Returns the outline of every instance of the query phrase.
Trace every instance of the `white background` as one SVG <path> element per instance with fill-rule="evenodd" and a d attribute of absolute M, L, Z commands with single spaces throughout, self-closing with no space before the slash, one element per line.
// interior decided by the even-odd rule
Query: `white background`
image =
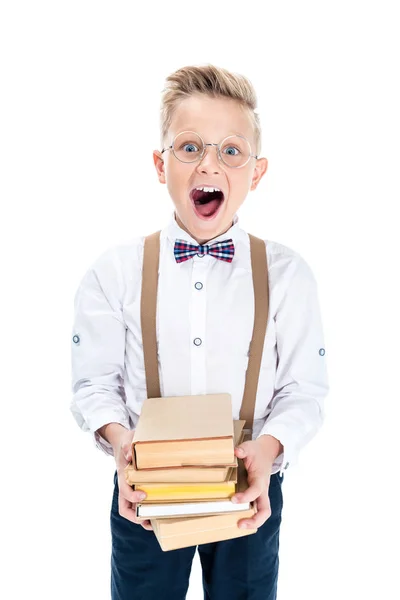
<path fill-rule="evenodd" d="M 109 599 L 110 516 L 114 463 L 93 446 L 88 434 L 81 433 L 70 413 L 70 340 L 75 290 L 88 267 L 109 246 L 163 227 L 174 209 L 165 187 L 158 183 L 151 152 L 159 147 L 158 110 L 165 77 L 181 66 L 210 62 L 248 76 L 256 88 L 263 129 L 262 155 L 269 159 L 269 170 L 256 191 L 250 194 L 239 214 L 244 230 L 292 247 L 308 261 L 318 281 L 331 389 L 324 428 L 302 453 L 298 467 L 288 470 L 284 483 L 284 510 L 281 536 L 279 600 L 399 599 L 398 577 L 399 435 L 399 193 L 399 22 L 395 14 L 395 2 L 342 1 L 330 2 L 179 2 L 149 3 L 89 1 L 3 2 L 0 10 L 1 108 L 1 332 L 2 554 L 0 596 L 8 600 L 30 597 L 63 600 Z M 202 599 L 200 566 L 195 558 L 188 599 Z"/>

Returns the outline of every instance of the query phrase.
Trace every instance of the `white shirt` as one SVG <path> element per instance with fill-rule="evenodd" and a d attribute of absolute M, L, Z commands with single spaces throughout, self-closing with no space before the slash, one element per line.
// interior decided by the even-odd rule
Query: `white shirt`
<path fill-rule="evenodd" d="M 233 418 L 238 419 L 242 400 L 254 317 L 254 295 L 248 234 L 240 228 L 237 214 L 230 229 L 209 242 L 232 238 L 235 246 L 234 260 L 229 263 L 208 255 L 198 256 L 177 264 L 174 255 L 174 245 L 177 238 L 196 244 L 196 240 L 178 226 L 173 212 L 170 223 L 161 230 L 157 318 L 157 339 L 161 395 L 166 397 L 215 393 L 231 393 Z M 135 429 L 146 394 L 144 363 L 140 318 L 141 282 L 144 235 L 106 250 L 87 271 L 78 288 L 75 298 L 75 313 L 72 336 L 72 412 L 82 431 L 90 431 L 97 446 L 107 454 L 113 454 L 112 446 L 95 431 L 107 423 L 116 422 L 129 429 Z M 297 462 L 299 450 L 315 435 L 323 420 L 323 402 L 329 390 L 321 318 L 315 278 L 306 261 L 292 249 L 273 241 L 265 240 L 267 253 L 270 297 L 269 312 L 254 415 L 253 440 L 263 434 L 270 434 L 282 442 L 285 451 L 274 462 L 272 474 Z"/>

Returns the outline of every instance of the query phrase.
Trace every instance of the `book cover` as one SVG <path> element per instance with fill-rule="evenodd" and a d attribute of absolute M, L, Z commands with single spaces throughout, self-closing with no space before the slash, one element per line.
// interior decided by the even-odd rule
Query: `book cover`
<path fill-rule="evenodd" d="M 256 512 L 255 506 L 251 506 L 248 510 L 242 511 L 238 513 L 229 513 L 210 516 L 201 516 L 177 519 L 151 519 L 151 525 L 162 550 L 167 551 L 181 548 L 231 539 L 253 534 L 257 532 L 257 528 L 251 529 L 240 529 L 237 525 L 238 521 L 244 518 L 252 518 Z"/>
<path fill-rule="evenodd" d="M 227 394 L 205 394 L 203 395 L 154 398 L 147 398 L 144 402 L 132 442 L 133 460 L 137 469 L 169 467 L 187 467 L 206 466 L 210 467 L 234 465 L 234 452 L 231 396 Z"/>

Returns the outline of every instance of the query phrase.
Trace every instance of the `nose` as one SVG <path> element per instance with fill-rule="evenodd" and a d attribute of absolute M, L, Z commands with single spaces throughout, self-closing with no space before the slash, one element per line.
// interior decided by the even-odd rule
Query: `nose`
<path fill-rule="evenodd" d="M 217 174 L 220 172 L 221 166 L 218 155 L 218 148 L 216 145 L 214 146 L 207 145 L 205 148 L 204 154 L 202 158 L 198 163 L 197 168 L 202 172 L 210 172 L 212 171 Z"/>

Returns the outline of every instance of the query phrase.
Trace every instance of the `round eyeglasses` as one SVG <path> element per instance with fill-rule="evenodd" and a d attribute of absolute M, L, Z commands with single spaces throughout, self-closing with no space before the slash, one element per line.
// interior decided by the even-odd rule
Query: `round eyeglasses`
<path fill-rule="evenodd" d="M 162 150 L 161 153 L 171 149 L 175 157 L 180 161 L 186 163 L 192 163 L 201 160 L 204 155 L 206 146 L 216 146 L 219 160 L 227 166 L 233 168 L 240 168 L 246 165 L 251 157 L 258 158 L 258 156 L 251 154 L 251 147 L 249 142 L 244 136 L 238 135 L 233 135 L 226 137 L 223 141 L 218 144 L 214 143 L 205 143 L 199 134 L 191 131 L 185 131 L 177 134 L 170 146 Z"/>

